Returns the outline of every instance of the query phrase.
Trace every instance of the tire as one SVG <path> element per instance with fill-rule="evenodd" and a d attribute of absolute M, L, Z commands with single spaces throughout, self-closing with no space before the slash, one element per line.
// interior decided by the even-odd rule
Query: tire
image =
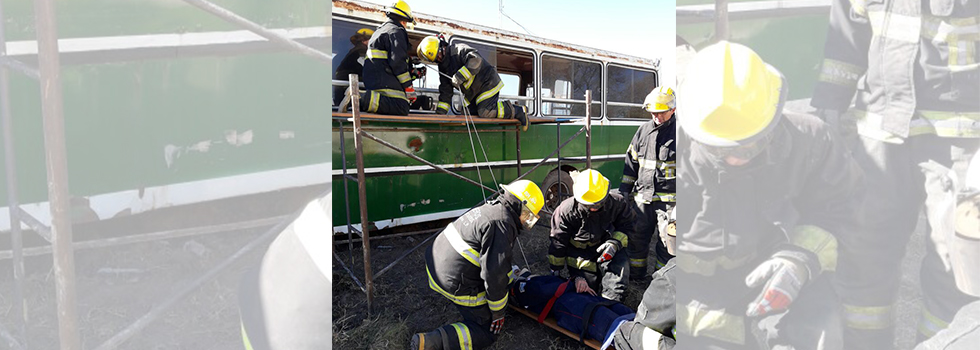
<path fill-rule="evenodd" d="M 572 186 L 573 182 L 569 172 L 562 170 L 553 170 L 544 179 L 541 187 L 545 201 L 543 210 L 549 214 L 553 212 L 562 201 L 567 198 L 572 197 Z M 561 191 L 561 196 L 559 199 L 559 188 Z M 561 181 L 559 182 L 559 177 Z"/>

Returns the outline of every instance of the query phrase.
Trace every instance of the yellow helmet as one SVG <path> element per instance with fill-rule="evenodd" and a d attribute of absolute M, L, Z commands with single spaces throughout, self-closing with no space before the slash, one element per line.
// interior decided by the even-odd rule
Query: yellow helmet
<path fill-rule="evenodd" d="M 371 36 L 374 34 L 374 30 L 373 30 L 369 28 L 362 28 L 357 31 L 357 35 L 358 34 L 370 37 Z"/>
<path fill-rule="evenodd" d="M 412 13 L 410 6 L 403 0 L 397 0 L 390 6 L 386 10 L 386 15 L 394 15 L 404 20 L 413 24 L 415 23 L 415 19 Z"/>
<path fill-rule="evenodd" d="M 599 171 L 592 169 L 587 169 L 578 173 L 574 180 L 573 187 L 573 193 L 577 202 L 587 205 L 593 205 L 601 202 L 606 198 L 609 187 L 609 181 Z"/>
<path fill-rule="evenodd" d="M 507 185 L 502 185 L 503 188 L 521 200 L 524 201 L 526 206 L 536 215 L 539 213 L 543 206 L 544 200 L 543 195 L 539 187 L 534 182 L 527 180 L 519 180 Z"/>
<path fill-rule="evenodd" d="M 675 108 L 675 95 L 673 89 L 665 86 L 661 86 L 654 89 L 646 96 L 643 108 L 647 111 L 653 113 L 669 111 Z"/>
<path fill-rule="evenodd" d="M 421 58 L 423 58 L 431 62 L 435 62 L 438 55 L 440 44 L 440 39 L 435 36 L 427 36 L 420 42 L 417 48 L 417 55 Z"/>
<path fill-rule="evenodd" d="M 719 147 L 731 147 L 749 144 L 767 134 L 777 123 L 787 91 L 782 74 L 773 67 L 765 63 L 757 53 L 743 45 L 722 41 L 705 48 L 695 55 L 688 67 L 697 67 L 688 71 L 681 89 L 695 93 L 683 94 L 678 100 L 684 112 L 684 116 L 678 120 L 683 130 L 695 140 L 705 145 Z"/>
<path fill-rule="evenodd" d="M 355 45 L 358 43 L 369 40 L 374 33 L 374 30 L 367 28 L 362 28 L 355 32 L 350 38 L 350 42 Z"/>

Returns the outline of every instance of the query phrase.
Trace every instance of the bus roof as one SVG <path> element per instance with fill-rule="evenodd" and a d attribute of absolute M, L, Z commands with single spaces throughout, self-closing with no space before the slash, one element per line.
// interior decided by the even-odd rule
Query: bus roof
<path fill-rule="evenodd" d="M 583 46 L 484 26 L 421 13 L 415 13 L 417 28 L 426 30 L 441 31 L 450 30 L 450 34 L 503 43 L 512 42 L 522 47 L 526 47 L 543 51 L 558 51 L 584 57 L 600 57 L 615 63 L 623 63 L 650 67 L 657 69 L 659 65 L 659 60 L 627 55 Z M 341 0 L 333 0 L 333 15 L 349 16 L 379 21 L 385 21 L 384 10 L 385 6 L 361 1 Z"/>

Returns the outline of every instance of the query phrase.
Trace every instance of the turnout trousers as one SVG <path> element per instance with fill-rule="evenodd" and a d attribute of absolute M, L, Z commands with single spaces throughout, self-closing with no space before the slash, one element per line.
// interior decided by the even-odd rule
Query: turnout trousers
<path fill-rule="evenodd" d="M 632 279 L 641 280 L 650 276 L 647 272 L 648 260 L 651 242 L 655 245 L 654 250 L 656 261 L 652 262 L 655 270 L 651 274 L 665 265 L 673 256 L 669 254 L 659 237 L 657 210 L 666 211 L 675 204 L 671 203 L 655 201 L 647 204 L 636 203 L 637 220 L 635 233 L 629 239 L 628 249 L 630 258 L 630 275 Z"/>

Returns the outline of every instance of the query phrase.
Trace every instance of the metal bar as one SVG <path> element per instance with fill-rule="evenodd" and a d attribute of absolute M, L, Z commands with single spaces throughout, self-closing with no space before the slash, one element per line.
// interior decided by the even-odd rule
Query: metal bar
<path fill-rule="evenodd" d="M 369 315 L 373 313 L 374 284 L 371 265 L 370 254 L 370 225 L 368 218 L 366 196 L 366 183 L 364 175 L 363 142 L 362 137 L 359 94 L 359 89 L 350 88 L 352 113 L 354 121 L 354 133 L 355 153 L 356 157 L 358 194 L 359 204 L 361 229 L 363 241 L 362 242 L 366 289 L 367 305 Z M 349 79 L 351 86 L 357 86 L 359 77 L 355 74 L 350 74 Z"/>
<path fill-rule="evenodd" d="M 383 274 L 387 272 L 402 260 L 415 251 L 426 244 L 441 233 L 442 229 L 438 230 L 440 231 L 434 233 L 417 245 L 405 252 L 380 271 L 374 276 L 379 279 Z"/>
<path fill-rule="evenodd" d="M 9 73 L 6 67 L 0 67 L 0 125 L 2 129 L 5 164 L 7 199 L 11 231 L 12 264 L 14 283 L 13 290 L 12 311 L 16 320 L 15 327 L 20 338 L 27 344 L 26 327 L 29 321 L 29 314 L 24 296 L 24 284 L 25 270 L 23 255 L 23 239 L 21 228 L 15 156 L 13 137 L 13 124 L 10 107 L 11 103 L 10 94 Z M 6 59 L 6 44 L 4 12 L 0 3 L 0 58 Z"/>
<path fill-rule="evenodd" d="M 579 135 L 586 130 L 585 129 L 584 125 L 579 131 L 570 138 L 563 144 L 558 147 L 558 148 L 545 158 L 543 159 L 533 167 L 529 170 L 516 179 L 514 181 L 522 179 L 528 175 L 539 167 L 544 164 L 553 156 L 557 153 L 559 153 L 560 149 L 564 147 Z M 560 168 L 560 161 L 559 163 L 558 163 Z"/>
<path fill-rule="evenodd" d="M 357 279 L 355 275 L 342 260 L 338 257 L 336 253 L 334 253 L 334 258 L 339 262 L 342 267 L 350 276 L 361 290 L 362 292 L 366 292 L 365 288 L 362 284 L 359 279 Z"/>
<path fill-rule="evenodd" d="M 0 338 L 6 341 L 8 347 L 13 350 L 23 350 L 26 348 L 21 344 L 20 344 L 14 336 L 3 326 L 2 322 L 0 322 Z"/>
<path fill-rule="evenodd" d="M 395 127 L 383 128 L 378 127 L 374 128 L 364 127 L 361 130 L 369 132 L 375 131 L 388 132 L 404 132 L 408 131 L 413 132 L 436 133 L 441 133 L 466 134 L 467 130 L 445 130 L 421 128 L 399 128 Z M 519 131 L 519 128 L 512 129 L 508 129 L 489 129 L 493 132 L 512 132 Z M 353 131 L 353 128 L 345 128 L 345 131 Z M 345 120 L 348 118 L 335 118 L 338 120 Z M 461 120 L 456 123 L 463 123 Z"/>
<path fill-rule="evenodd" d="M 424 234 L 442 230 L 441 228 L 439 229 L 434 229 L 415 231 L 392 234 L 372 237 L 372 240 L 376 241 L 378 240 L 396 238 Z M 344 239 L 340 241 L 336 241 L 335 244 L 343 244 L 350 242 Z M 356 238 L 349 241 L 354 243 L 358 243 L 362 241 L 362 239 Z M 379 274 L 374 274 L 376 278 Z"/>
<path fill-rule="evenodd" d="M 87 241 L 76 242 L 71 246 L 75 250 L 94 249 L 161 240 L 194 236 L 269 226 L 279 222 L 289 216 L 276 217 L 224 224 L 163 231 Z M 24 249 L 23 256 L 35 256 L 49 254 L 53 251 L 51 246 L 41 246 Z M 0 251 L 0 260 L 12 258 L 12 251 Z"/>
<path fill-rule="evenodd" d="M 586 131 L 586 169 L 592 169 L 591 154 L 591 123 L 592 119 L 591 114 L 591 108 L 586 108 L 586 121 L 585 125 Z M 592 91 L 587 89 L 585 96 L 587 104 L 591 104 L 592 100 Z M 560 184 L 560 178 L 559 181 Z"/>
<path fill-rule="evenodd" d="M 564 103 L 581 104 L 585 104 L 586 102 L 587 101 L 581 100 L 566 99 L 554 98 L 542 98 L 543 103 L 544 102 Z M 596 104 L 601 104 L 601 102 L 599 101 L 594 101 L 591 103 Z"/>
<path fill-rule="evenodd" d="M 69 196 L 67 158 L 59 50 L 58 45 L 57 20 L 54 0 L 35 0 L 36 32 L 38 47 L 38 60 L 39 66 L 44 145 L 46 157 L 46 167 L 48 182 L 48 193 L 52 222 L 53 265 L 55 280 L 59 327 L 60 349 L 65 350 L 81 350 L 81 345 L 77 321 L 76 285 L 74 255 L 71 247 L 73 240 Z"/>
<path fill-rule="evenodd" d="M 231 11 L 205 0 L 182 0 L 226 21 L 239 26 L 267 39 L 272 42 L 305 55 L 319 60 L 328 64 L 332 64 L 332 59 L 330 55 L 300 43 L 283 35 L 270 30 L 258 24 L 238 15 Z"/>
<path fill-rule="evenodd" d="M 22 74 L 35 80 L 40 80 L 40 74 L 37 69 L 11 57 L 7 56 L 5 50 L 0 56 L 0 65 L 5 67 L 16 71 Z M 4 41 L 4 49 L 6 46 L 6 41 Z"/>
<path fill-rule="evenodd" d="M 523 96 L 513 95 L 502 95 L 498 96 L 503 99 L 514 100 L 520 100 L 533 101 L 534 97 Z M 350 83 L 347 81 L 335 79 L 330 83 L 334 86 L 349 87 Z M 433 93 L 439 93 L 439 89 L 429 88 L 416 88 L 416 92 Z M 364 89 L 365 87 L 363 83 L 359 83 L 359 88 Z"/>
<path fill-rule="evenodd" d="M 49 226 L 45 225 L 36 218 L 18 206 L 16 207 L 11 206 L 10 208 L 18 213 L 19 220 L 30 228 L 49 243 L 53 242 L 52 232 Z"/>
<path fill-rule="evenodd" d="M 561 155 L 560 151 L 562 146 L 557 144 L 561 141 L 561 126 L 559 123 L 556 127 L 556 145 L 559 145 L 556 149 L 557 157 L 558 181 L 558 201 L 559 206 L 563 198 L 562 191 L 562 184 Z M 589 110 L 591 106 L 587 106 L 585 110 Z M 583 126 L 582 131 L 586 128 Z M 548 189 L 543 190 L 548 192 Z"/>
<path fill-rule="evenodd" d="M 610 101 L 606 101 L 607 106 L 613 106 L 632 107 L 643 107 L 643 104 L 638 103 L 618 102 Z"/>
<path fill-rule="evenodd" d="M 350 216 L 350 210 L 348 180 L 351 176 L 347 173 L 346 152 L 344 129 L 342 120 L 338 121 L 340 130 L 339 132 L 342 160 L 342 168 L 344 192 L 344 198 L 345 208 L 344 208 L 348 230 L 349 251 L 353 252 L 353 243 L 352 228 Z M 350 256 L 351 266 L 354 262 L 353 253 L 351 253 Z"/>
<path fill-rule="evenodd" d="M 236 261 L 260 246 L 266 245 L 297 219 L 300 214 L 293 214 L 274 226 L 202 275 L 188 284 L 179 289 L 173 294 L 134 322 L 105 342 L 98 346 L 95 350 L 109 350 L 117 348 L 152 322 L 164 314 L 166 310 L 207 282 L 215 278 L 228 267 L 233 266 Z"/>
<path fill-rule="evenodd" d="M 715 32 L 714 41 L 716 42 L 729 39 L 729 27 L 728 4 L 728 0 L 715 0 Z"/>
<path fill-rule="evenodd" d="M 522 165 L 521 148 L 521 143 L 520 136 L 521 132 L 519 130 L 521 126 L 515 126 L 516 144 L 516 150 L 517 170 L 517 174 L 521 174 Z M 561 125 L 556 125 L 557 127 Z"/>
<path fill-rule="evenodd" d="M 362 131 L 360 131 L 361 136 L 366 137 L 377 142 L 402 154 L 417 161 L 421 162 L 439 171 L 453 176 L 475 185 L 493 192 L 497 191 L 478 182 L 455 173 L 419 157 L 399 148 L 396 146 L 372 135 L 372 134 Z M 359 168 L 359 179 L 362 171 Z"/>

